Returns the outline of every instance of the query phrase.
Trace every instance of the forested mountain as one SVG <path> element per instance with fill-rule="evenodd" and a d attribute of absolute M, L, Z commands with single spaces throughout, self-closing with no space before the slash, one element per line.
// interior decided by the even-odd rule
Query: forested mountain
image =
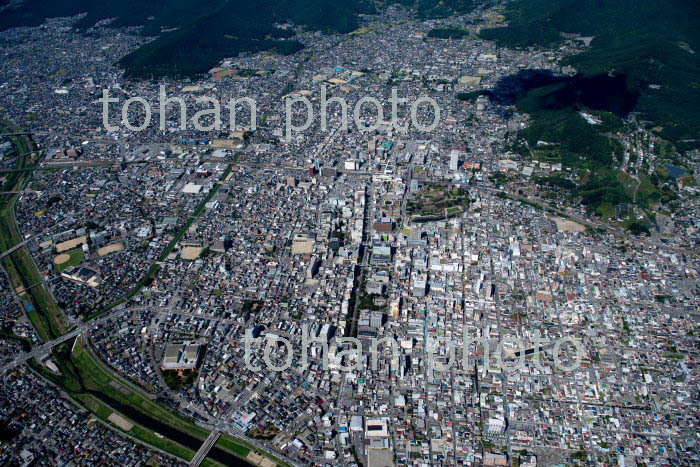
<path fill-rule="evenodd" d="M 497 40 L 501 45 L 513 47 L 555 46 L 572 34 L 594 38 L 587 50 L 568 59 L 568 63 L 587 76 L 606 74 L 625 76 L 629 91 L 639 94 L 639 102 L 634 110 L 639 113 L 641 119 L 663 127 L 660 133 L 683 149 L 697 146 L 700 139 L 700 67 L 700 0 L 669 0 L 662 2 L 650 0 L 516 0 L 507 5 L 504 13 L 509 23 L 508 27 L 482 31 L 480 37 Z"/>

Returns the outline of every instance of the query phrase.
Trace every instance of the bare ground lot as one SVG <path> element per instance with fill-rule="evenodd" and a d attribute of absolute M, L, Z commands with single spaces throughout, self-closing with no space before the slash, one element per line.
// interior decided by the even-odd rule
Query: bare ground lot
<path fill-rule="evenodd" d="M 554 221 L 557 225 L 558 230 L 562 231 L 579 232 L 585 232 L 586 228 L 585 226 L 570 220 L 569 220 L 554 216 L 548 218 Z"/>
<path fill-rule="evenodd" d="M 60 253 L 70 250 L 76 247 L 81 244 L 87 243 L 87 236 L 82 236 L 74 239 L 59 243 L 55 247 L 57 252 Z"/>
<path fill-rule="evenodd" d="M 199 258 L 201 254 L 205 247 L 191 246 L 184 246 L 181 251 L 181 257 L 186 260 L 194 260 Z"/>
<path fill-rule="evenodd" d="M 120 415 L 113 412 L 108 418 L 109 421 L 113 423 L 117 426 L 125 431 L 129 431 L 133 428 L 133 424 Z"/>
<path fill-rule="evenodd" d="M 102 257 L 114 252 L 123 251 L 125 247 L 123 242 L 117 242 L 105 246 L 101 248 L 99 248 L 97 252 L 100 257 Z"/>

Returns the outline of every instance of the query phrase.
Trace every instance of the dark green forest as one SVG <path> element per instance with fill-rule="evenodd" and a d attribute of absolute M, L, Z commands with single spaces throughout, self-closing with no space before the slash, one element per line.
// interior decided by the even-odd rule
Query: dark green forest
<path fill-rule="evenodd" d="M 413 9 L 419 18 L 428 19 L 446 18 L 456 14 L 467 14 L 471 12 L 480 4 L 486 3 L 485 1 L 463 0 L 394 0 L 385 2 L 388 4 L 394 3 L 403 5 Z"/>
<path fill-rule="evenodd" d="M 674 142 L 680 150 L 697 147 L 700 142 L 700 64 L 700 2 L 696 0 L 671 0 L 660 2 L 653 0 L 516 0 L 508 4 L 504 12 L 509 22 L 509 27 L 484 30 L 479 34 L 482 38 L 496 40 L 502 45 L 513 47 L 553 47 L 564 41 L 561 33 L 595 36 L 588 49 L 567 59 L 567 63 L 573 65 L 584 75 L 591 76 L 607 73 L 626 76 L 629 88 L 640 96 L 634 111 L 638 113 L 640 120 L 647 121 L 666 139 Z"/>

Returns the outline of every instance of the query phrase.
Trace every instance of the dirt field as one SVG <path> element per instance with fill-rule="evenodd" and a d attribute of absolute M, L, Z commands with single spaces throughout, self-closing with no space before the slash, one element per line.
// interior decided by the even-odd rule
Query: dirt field
<path fill-rule="evenodd" d="M 74 248 L 81 244 L 87 243 L 87 236 L 82 236 L 74 239 L 70 240 L 60 243 L 55 246 L 57 253 L 61 253 Z"/>
<path fill-rule="evenodd" d="M 123 242 L 116 242 L 118 243 L 114 243 L 110 244 L 98 249 L 98 254 L 100 257 L 105 256 L 111 253 L 124 250 L 124 246 Z"/>
<path fill-rule="evenodd" d="M 70 258 L 71 258 L 69 254 L 58 254 L 54 259 L 54 264 L 59 265 L 63 264 L 70 260 Z"/>
<path fill-rule="evenodd" d="M 204 249 L 203 247 L 191 246 L 187 246 L 182 249 L 181 253 L 181 257 L 186 260 L 194 260 L 198 259 L 201 253 Z"/>
<path fill-rule="evenodd" d="M 558 230 L 562 231 L 581 232 L 585 232 L 586 228 L 585 226 L 569 220 L 558 217 L 550 217 L 550 219 L 554 221 L 557 225 Z"/>
<path fill-rule="evenodd" d="M 133 428 L 133 424 L 120 415 L 113 412 L 108 418 L 108 420 L 116 425 L 125 431 L 129 431 Z"/>
<path fill-rule="evenodd" d="M 271 460 L 251 451 L 246 457 L 250 461 L 255 465 L 263 467 L 274 467 L 275 463 L 271 461 Z"/>

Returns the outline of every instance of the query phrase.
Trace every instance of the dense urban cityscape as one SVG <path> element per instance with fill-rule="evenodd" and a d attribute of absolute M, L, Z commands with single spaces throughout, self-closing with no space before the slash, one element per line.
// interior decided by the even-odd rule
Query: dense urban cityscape
<path fill-rule="evenodd" d="M 557 48 L 504 46 L 478 36 L 482 29 L 508 26 L 500 2 L 486 2 L 470 12 L 437 19 L 421 18 L 399 3 L 359 17 L 360 27 L 346 35 L 284 25 L 305 48 L 289 55 L 266 50 L 229 56 L 201 76 L 133 80 L 115 63 L 149 41 L 136 26 L 110 27 L 107 19 L 82 32 L 71 26 L 82 16 L 49 18 L 37 26 L 12 27 L 0 32 L 0 210 L 0 325 L 0 462 L 5 465 L 497 466 L 608 465 L 627 466 L 698 465 L 700 458 L 698 245 L 700 241 L 699 152 L 670 151 L 666 141 L 632 114 L 607 134 L 618 148 L 611 161 L 625 198 L 605 198 L 593 206 L 565 187 L 582 186 L 591 169 L 554 156 L 560 144 L 540 139 L 524 153 L 521 132 L 536 126 L 533 118 L 507 99 L 533 69 L 538 76 L 573 77 L 577 71 L 565 59 L 590 48 L 591 38 L 571 33 Z M 204 132 L 192 121 L 205 96 L 221 102 L 222 126 L 203 114 Z M 606 118 L 592 110 L 579 110 L 582 126 L 608 125 Z M 146 117 L 143 104 L 121 105 L 136 96 L 150 103 L 150 125 L 132 131 Z M 422 131 L 437 116 L 433 106 L 410 104 L 426 96 L 438 104 L 437 128 Z M 119 101 L 103 113 L 103 89 Z M 406 99 L 392 122 L 391 97 Z M 171 101 L 159 106 L 163 91 Z"/>

